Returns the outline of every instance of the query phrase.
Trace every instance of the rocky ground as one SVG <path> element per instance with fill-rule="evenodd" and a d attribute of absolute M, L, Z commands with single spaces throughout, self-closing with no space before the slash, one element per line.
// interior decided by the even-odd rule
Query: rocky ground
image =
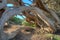
<path fill-rule="evenodd" d="M 28 30 L 30 31 L 26 30 L 25 31 L 26 27 L 21 28 L 21 26 L 17 25 L 12 25 L 11 27 L 6 29 L 5 32 L 6 33 L 8 33 L 9 37 L 8 35 L 9 40 L 60 40 L 60 36 L 55 34 L 52 34 L 42 33 L 43 31 L 41 29 L 41 32 L 37 30 L 38 31 L 34 30 L 35 31 L 31 30 L 33 31 Z M 30 28 L 29 27 L 29 29 L 30 29 Z M 36 32 L 37 32 L 37 33 L 36 34 Z"/>

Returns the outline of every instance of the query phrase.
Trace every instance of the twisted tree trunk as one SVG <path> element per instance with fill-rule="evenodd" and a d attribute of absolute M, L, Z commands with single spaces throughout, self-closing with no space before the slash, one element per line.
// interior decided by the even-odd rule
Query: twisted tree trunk
<path fill-rule="evenodd" d="M 8 40 L 8 35 L 5 35 L 3 29 L 4 31 L 4 26 L 5 22 L 9 20 L 9 18 L 10 18 L 15 15 L 19 14 L 19 16 L 21 12 L 27 9 L 31 10 L 33 8 L 29 7 L 22 6 L 18 8 L 12 8 L 14 9 L 7 8 L 3 14 L 0 20 L 0 40 Z"/>
<path fill-rule="evenodd" d="M 37 15 L 35 16 L 36 20 L 33 18 L 33 20 L 35 20 L 35 22 L 39 25 L 41 25 L 39 24 L 40 20 L 38 20 L 38 18 L 41 19 L 46 25 L 52 29 L 52 32 L 55 32 L 58 29 L 56 28 L 58 26 L 55 23 L 60 24 L 60 20 L 57 14 L 55 12 L 47 8 L 47 7 L 45 7 L 44 3 L 42 2 L 42 0 L 35 0 L 35 3 L 36 3 L 35 7 L 32 6 L 33 7 L 21 6 L 17 8 L 17 7 L 12 7 L 14 9 L 6 8 L 6 10 L 4 12 L 1 12 L 0 16 L 2 17 L 0 18 L 0 40 L 8 40 L 8 37 L 6 38 L 6 36 L 9 36 L 4 34 L 5 34 L 3 30 L 4 30 L 4 25 L 6 21 L 8 21 L 10 17 L 11 18 L 13 16 L 18 14 L 20 15 L 21 12 L 24 11 L 28 10 L 32 12 L 32 16 L 34 14 L 34 15 Z M 4 8 L 4 7 L 6 7 L 7 0 L 2 0 L 2 3 L 0 3 L 0 9 Z M 55 22 L 52 22 L 52 20 L 49 19 L 44 12 L 47 12 L 48 14 L 51 15 L 55 20 L 54 20 Z M 31 20 L 32 18 L 30 18 L 28 15 L 27 17 L 29 17 Z M 30 10 L 34 10 L 34 12 Z M 25 14 L 25 16 L 28 14 Z M 58 28 L 60 28 L 60 26 Z M 29 14 L 31 16 L 30 14 Z M 36 16 L 38 16 L 36 17 Z M 20 2 L 19 3 L 20 3 Z M 21 4 L 20 4 L 21 5 Z M 34 13 L 35 13 L 35 14 Z M 3 15 L 2 14 L 3 14 Z"/>

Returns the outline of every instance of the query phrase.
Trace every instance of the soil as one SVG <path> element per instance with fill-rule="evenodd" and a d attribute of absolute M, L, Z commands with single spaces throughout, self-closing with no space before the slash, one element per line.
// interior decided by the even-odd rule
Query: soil
<path fill-rule="evenodd" d="M 22 30 L 13 38 L 9 40 L 52 40 L 51 37 L 47 37 L 43 34 L 38 34 L 30 32 L 29 32 Z"/>
<path fill-rule="evenodd" d="M 53 40 L 53 37 L 49 37 L 46 35 L 44 34 L 46 33 L 42 33 L 37 30 L 37 34 L 35 30 L 33 31 L 32 29 L 32 32 L 28 30 L 27 32 L 23 27 L 21 30 L 20 28 L 20 30 L 14 38 L 8 40 Z M 10 27 L 13 28 L 9 30 L 12 31 L 18 28 L 16 26 L 15 28 L 16 24 L 14 27 Z M 54 34 L 58 34 L 56 35 L 60 34 L 59 30 Z M 41 31 L 42 31 L 42 30 L 41 29 Z"/>

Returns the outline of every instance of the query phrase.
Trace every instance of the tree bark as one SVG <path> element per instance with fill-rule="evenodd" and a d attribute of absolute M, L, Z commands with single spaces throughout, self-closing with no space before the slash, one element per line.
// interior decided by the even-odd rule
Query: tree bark
<path fill-rule="evenodd" d="M 1 9 L 7 6 L 7 0 L 2 0 L 2 3 L 0 3 L 0 9 Z"/>
<path fill-rule="evenodd" d="M 55 31 L 56 31 L 56 29 L 54 24 L 55 23 L 51 21 L 53 20 L 49 20 L 46 16 L 47 15 L 44 15 L 43 11 L 38 8 L 35 8 L 36 10 L 37 15 L 41 18 L 40 19 L 44 21 L 47 25 L 48 26 L 51 28 Z"/>
<path fill-rule="evenodd" d="M 5 22 L 9 20 L 9 18 L 10 18 L 15 15 L 19 14 L 19 16 L 21 12 L 27 9 L 31 10 L 33 8 L 29 7 L 22 6 L 18 8 L 12 8 L 14 9 L 7 8 L 5 12 L 3 14 L 0 20 L 0 40 L 8 40 L 8 36 L 7 38 L 8 35 L 5 35 L 3 31 L 4 30 L 4 26 Z"/>

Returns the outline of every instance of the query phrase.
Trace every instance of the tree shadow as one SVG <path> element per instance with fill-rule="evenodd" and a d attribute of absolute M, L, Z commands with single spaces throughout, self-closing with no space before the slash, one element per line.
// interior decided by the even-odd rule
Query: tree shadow
<path fill-rule="evenodd" d="M 31 40 L 31 38 L 33 34 L 34 33 L 26 34 L 25 34 L 20 31 L 19 32 L 14 38 L 10 39 L 11 40 Z"/>

